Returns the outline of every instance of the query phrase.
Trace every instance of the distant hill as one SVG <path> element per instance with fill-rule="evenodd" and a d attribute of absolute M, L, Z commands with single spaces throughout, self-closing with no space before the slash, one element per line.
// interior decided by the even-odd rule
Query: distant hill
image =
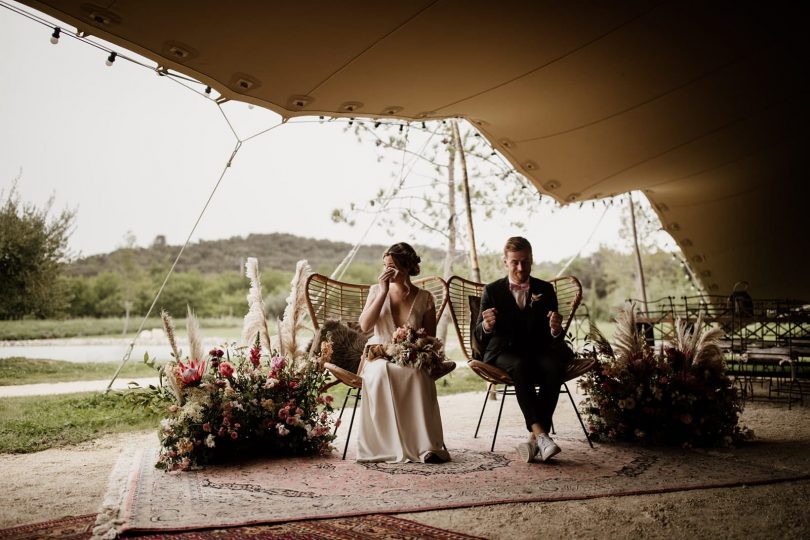
<path fill-rule="evenodd" d="M 270 268 L 288 272 L 293 271 L 298 260 L 306 258 L 316 270 L 333 269 L 348 253 L 352 246 L 348 243 L 302 237 L 281 233 L 267 234 L 252 234 L 246 237 L 234 237 L 220 240 L 204 241 L 189 245 L 178 263 L 176 271 L 181 272 L 195 270 L 203 274 L 216 274 L 226 271 L 243 271 L 245 258 L 250 257 L 258 258 L 261 268 Z M 68 274 L 75 276 L 91 276 L 118 268 L 131 263 L 133 257 L 136 264 L 145 269 L 156 267 L 167 269 L 177 254 L 181 246 L 158 245 L 148 248 L 122 248 L 106 254 L 95 255 L 79 259 L 68 265 Z M 356 262 L 379 264 L 383 253 L 388 246 L 378 245 L 368 245 L 360 248 L 355 258 Z M 425 261 L 440 262 L 445 257 L 441 250 L 415 246 Z"/>

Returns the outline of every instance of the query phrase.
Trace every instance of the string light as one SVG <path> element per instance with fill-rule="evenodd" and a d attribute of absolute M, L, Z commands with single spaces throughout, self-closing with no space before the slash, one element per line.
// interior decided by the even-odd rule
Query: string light
<path fill-rule="evenodd" d="M 58 27 L 54 27 L 53 32 L 50 39 L 50 42 L 55 45 L 58 44 L 60 36 L 61 30 L 61 28 L 57 26 Z"/>
<path fill-rule="evenodd" d="M 110 54 L 105 62 L 107 66 L 112 66 L 116 59 L 117 55 L 117 53 L 113 51 Z"/>

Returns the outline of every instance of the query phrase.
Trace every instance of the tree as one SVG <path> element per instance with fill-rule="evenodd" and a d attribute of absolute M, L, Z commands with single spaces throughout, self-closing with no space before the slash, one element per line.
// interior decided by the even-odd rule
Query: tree
<path fill-rule="evenodd" d="M 61 316 L 70 301 L 68 284 L 63 277 L 63 268 L 68 256 L 67 245 L 76 214 L 75 210 L 66 209 L 54 216 L 50 216 L 54 201 L 52 196 L 41 209 L 30 203 L 23 203 L 17 190 L 18 176 L 7 195 L 0 191 L 0 272 L 0 319 L 18 319 L 28 316 L 40 318 Z"/>
<path fill-rule="evenodd" d="M 360 143 L 374 142 L 380 160 L 388 159 L 393 162 L 393 185 L 387 189 L 380 189 L 369 201 L 352 201 L 347 209 L 335 209 L 332 213 L 333 222 L 355 225 L 356 213 L 372 214 L 389 235 L 394 236 L 394 228 L 400 228 L 395 237 L 408 238 L 405 230 L 420 231 L 441 237 L 447 248 L 446 259 L 456 264 L 468 252 L 475 253 L 473 219 L 509 216 L 513 227 L 523 227 L 522 217 L 530 214 L 538 208 L 538 197 L 527 197 L 527 183 L 465 122 L 450 120 L 406 125 L 378 122 L 353 122 L 351 129 Z M 477 267 L 477 257 L 470 257 L 470 273 Z"/>

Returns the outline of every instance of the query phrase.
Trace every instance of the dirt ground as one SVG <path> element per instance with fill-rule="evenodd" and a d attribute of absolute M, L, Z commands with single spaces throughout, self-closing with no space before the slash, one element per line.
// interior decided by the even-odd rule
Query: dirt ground
<path fill-rule="evenodd" d="M 610 497 L 579 501 L 509 504 L 405 514 L 400 516 L 430 525 L 494 539 L 516 539 L 541 537 L 612 538 L 799 538 L 810 537 L 810 481 L 792 481 L 761 486 L 685 491 L 654 495 Z M 0 455 L 0 528 L 55 519 L 63 516 L 96 513 L 105 492 L 109 475 L 122 449 L 134 445 L 152 444 L 156 435 L 151 431 L 109 436 L 76 446 L 22 455 Z M 753 429 L 758 440 L 809 443 L 799 451 L 810 451 L 810 404 L 788 410 L 784 403 L 757 402 L 746 406 L 741 422 Z M 480 394 L 462 394 L 441 399 L 443 410 L 478 409 Z M 570 405 L 558 408 L 559 422 L 576 421 Z"/>

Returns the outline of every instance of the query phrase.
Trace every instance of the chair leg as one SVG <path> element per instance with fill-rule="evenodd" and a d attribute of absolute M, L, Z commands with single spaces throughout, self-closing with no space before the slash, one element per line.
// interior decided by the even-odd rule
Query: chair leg
<path fill-rule="evenodd" d="M 480 426 L 490 393 L 493 388 L 493 384 L 489 383 L 487 391 L 485 395 L 485 399 L 482 407 L 477 426 L 475 431 L 474 438 L 477 438 L 479 432 Z"/>
<path fill-rule="evenodd" d="M 501 398 L 501 402 L 498 416 L 493 437 L 491 448 L 491 452 L 493 452 L 501 418 L 507 390 L 508 385 L 504 385 Z"/>
<path fill-rule="evenodd" d="M 346 442 L 344 448 L 342 459 L 345 460 L 346 455 L 352 429 L 353 423 L 355 416 L 358 402 L 360 399 L 360 390 L 359 388 L 354 391 L 356 391 L 354 405 L 349 427 L 348 430 Z"/>
<path fill-rule="evenodd" d="M 566 383 L 562 383 L 565 389 L 565 393 L 567 393 L 578 419 L 581 426 L 584 434 L 591 448 L 595 448 L 594 447 L 590 438 L 587 430 L 582 419 L 579 411 L 568 388 Z"/>
<path fill-rule="evenodd" d="M 344 411 L 349 398 L 351 394 L 353 389 L 350 387 L 347 392 L 337 420 L 341 420 Z M 337 430 L 339 426 L 336 426 L 334 432 L 335 436 L 337 434 Z"/>

